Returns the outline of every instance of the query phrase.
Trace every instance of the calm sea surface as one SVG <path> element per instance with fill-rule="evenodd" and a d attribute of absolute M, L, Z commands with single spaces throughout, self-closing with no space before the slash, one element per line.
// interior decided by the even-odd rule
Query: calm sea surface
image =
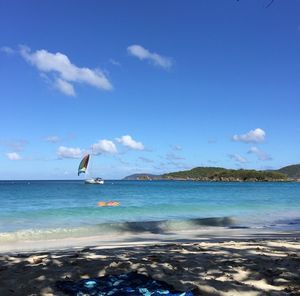
<path fill-rule="evenodd" d="M 234 227 L 254 227 L 289 228 L 300 229 L 300 183 L 216 183 L 173 181 L 106 181 L 104 185 L 87 185 L 80 181 L 0 181 L 0 241 L 15 241 L 15 240 L 76 237 L 113 232 L 131 231 L 135 229 L 155 230 L 190 229 L 197 227 L 217 226 Z M 97 207 L 98 201 L 120 201 L 120 207 Z"/>

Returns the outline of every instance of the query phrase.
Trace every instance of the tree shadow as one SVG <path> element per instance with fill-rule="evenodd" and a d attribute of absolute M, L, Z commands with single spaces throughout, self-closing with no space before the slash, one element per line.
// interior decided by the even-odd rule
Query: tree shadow
<path fill-rule="evenodd" d="M 193 290 L 196 295 L 221 296 L 226 294 L 247 295 L 300 295 L 300 245 L 299 240 L 251 240 L 231 241 L 196 243 L 187 240 L 183 243 L 177 243 L 159 244 L 144 246 L 125 247 L 112 249 L 102 249 L 95 247 L 46 252 L 24 253 L 7 253 L 0 257 L 0 295 L 64 295 L 54 287 L 57 280 L 65 280 L 75 281 L 85 278 L 92 278 L 110 274 L 119 274 L 134 271 L 168 283 L 177 290 L 182 291 Z"/>

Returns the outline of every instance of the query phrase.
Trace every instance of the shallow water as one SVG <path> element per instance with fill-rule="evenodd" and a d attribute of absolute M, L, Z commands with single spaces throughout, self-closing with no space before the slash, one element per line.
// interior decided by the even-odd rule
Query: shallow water
<path fill-rule="evenodd" d="M 211 226 L 238 227 L 262 227 L 300 229 L 300 183 L 229 183 L 174 181 L 106 181 L 104 185 L 87 185 L 80 181 L 0 181 L 0 241 L 12 241 L 16 240 L 76 237 L 107 233 L 145 231 L 155 232 L 190 229 Z M 97 202 L 111 200 L 120 201 L 120 207 L 98 207 Z"/>

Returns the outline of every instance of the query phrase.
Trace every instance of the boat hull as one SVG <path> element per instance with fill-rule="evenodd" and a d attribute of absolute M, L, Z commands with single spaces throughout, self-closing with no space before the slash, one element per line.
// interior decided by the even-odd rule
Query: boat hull
<path fill-rule="evenodd" d="M 99 185 L 104 184 L 104 180 L 89 179 L 87 179 L 86 181 L 85 179 L 85 184 L 92 184 Z"/>

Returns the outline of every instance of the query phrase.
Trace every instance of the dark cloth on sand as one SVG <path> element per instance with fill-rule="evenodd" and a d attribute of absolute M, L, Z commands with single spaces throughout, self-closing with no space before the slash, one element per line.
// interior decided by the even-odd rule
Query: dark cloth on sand
<path fill-rule="evenodd" d="M 132 272 L 127 274 L 115 275 L 108 275 L 101 277 L 81 280 L 77 282 L 67 280 L 63 281 L 58 281 L 55 286 L 61 291 L 68 295 L 75 296 L 140 296 L 195 296 L 191 291 L 185 292 L 174 291 L 174 290 L 171 286 L 164 282 L 155 280 L 146 276 Z"/>

